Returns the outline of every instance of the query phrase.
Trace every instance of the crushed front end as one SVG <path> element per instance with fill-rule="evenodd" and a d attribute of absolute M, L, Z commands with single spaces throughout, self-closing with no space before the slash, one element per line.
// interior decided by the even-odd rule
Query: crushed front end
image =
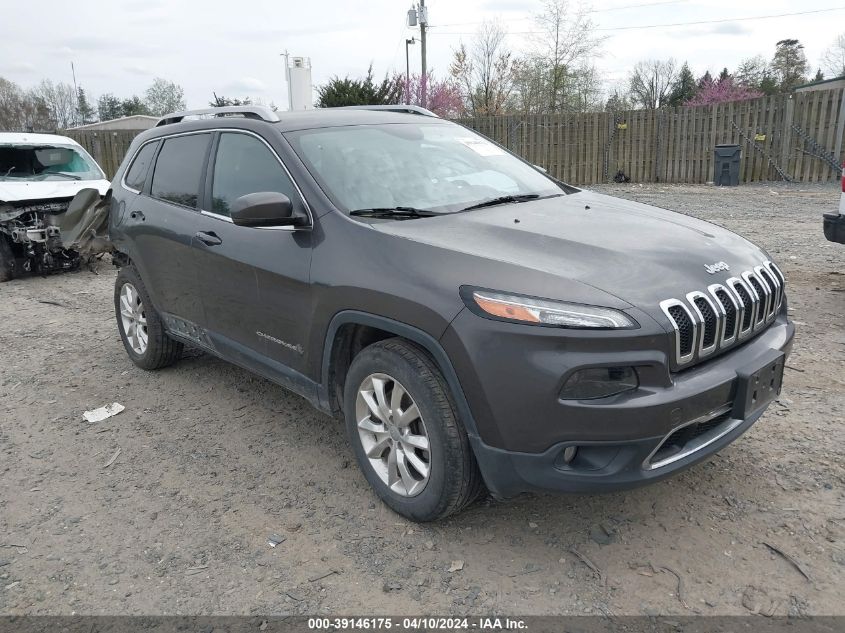
<path fill-rule="evenodd" d="M 83 258 L 111 251 L 111 246 L 105 234 L 108 214 L 108 200 L 101 197 L 96 189 L 83 189 L 75 197 L 18 201 L 10 203 L 0 202 L 0 238 L 6 242 L 0 250 L 1 265 L 6 267 L 9 277 L 22 273 L 44 274 L 72 270 L 78 267 Z"/>

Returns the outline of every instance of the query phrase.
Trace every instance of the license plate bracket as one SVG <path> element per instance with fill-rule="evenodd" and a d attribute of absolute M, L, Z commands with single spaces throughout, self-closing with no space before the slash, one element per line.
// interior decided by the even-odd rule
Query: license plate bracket
<path fill-rule="evenodd" d="M 785 364 L 785 354 L 777 350 L 771 350 L 761 359 L 757 359 L 754 363 L 737 370 L 737 387 L 732 416 L 737 419 L 744 419 L 766 407 L 777 398 L 781 391 Z"/>

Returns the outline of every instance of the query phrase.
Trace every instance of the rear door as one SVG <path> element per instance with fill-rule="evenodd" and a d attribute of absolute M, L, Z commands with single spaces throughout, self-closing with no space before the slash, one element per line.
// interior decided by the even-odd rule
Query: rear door
<path fill-rule="evenodd" d="M 199 216 L 198 203 L 213 133 L 205 132 L 167 137 L 160 142 L 153 164 L 152 175 L 145 180 L 142 191 L 130 201 L 122 221 L 125 233 L 133 243 L 131 253 L 157 309 L 165 316 L 174 316 L 193 325 L 202 321 L 202 303 L 199 295 L 195 261 L 191 246 Z M 147 159 L 143 147 L 136 160 Z M 132 173 L 131 167 L 127 174 L 127 187 Z"/>
<path fill-rule="evenodd" d="M 303 370 L 303 355 L 307 337 L 311 297 L 309 279 L 312 246 L 310 227 L 278 227 L 258 228 L 235 226 L 230 219 L 230 206 L 238 197 L 251 193 L 272 191 L 286 194 L 293 202 L 294 214 L 309 218 L 307 206 L 278 155 L 266 140 L 255 134 L 241 131 L 223 131 L 218 134 L 209 166 L 204 205 L 194 243 L 207 328 L 217 347 L 227 349 L 229 356 L 251 366 L 257 363 L 272 365 L 272 373 L 284 372 L 277 364 L 299 372 Z"/>

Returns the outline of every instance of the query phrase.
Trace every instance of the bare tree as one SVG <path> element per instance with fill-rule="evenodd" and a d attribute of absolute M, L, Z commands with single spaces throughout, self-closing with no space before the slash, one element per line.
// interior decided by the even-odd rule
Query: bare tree
<path fill-rule="evenodd" d="M 542 11 L 533 16 L 538 29 L 533 41 L 532 64 L 545 79 L 546 107 L 547 112 L 558 112 L 567 108 L 573 94 L 575 103 L 583 103 L 581 91 L 585 81 L 596 75 L 590 60 L 601 55 L 601 46 L 605 39 L 596 35 L 595 26 L 586 7 L 582 4 L 573 7 L 569 0 L 544 0 Z M 579 70 L 590 69 L 586 77 L 579 77 Z"/>
<path fill-rule="evenodd" d="M 23 92 L 17 84 L 4 78 L 0 77 L 0 130 L 24 130 L 26 125 L 25 116 L 25 96 Z"/>
<path fill-rule="evenodd" d="M 61 82 L 54 84 L 49 78 L 40 82 L 38 86 L 29 92 L 29 97 L 40 104 L 46 109 L 50 124 L 49 127 L 56 129 L 65 129 L 73 126 L 76 122 L 76 111 L 77 99 L 75 91 L 71 85 Z"/>
<path fill-rule="evenodd" d="M 657 109 L 665 104 L 671 92 L 672 87 L 676 80 L 676 61 L 671 58 L 667 60 L 650 59 L 638 62 L 629 74 L 629 85 L 631 97 L 635 104 L 646 109 Z"/>
<path fill-rule="evenodd" d="M 822 67 L 833 77 L 845 76 L 845 32 L 836 37 L 833 44 L 824 52 L 821 61 Z"/>
<path fill-rule="evenodd" d="M 517 64 L 513 54 L 506 44 L 506 32 L 498 21 L 485 21 L 468 47 L 462 42 L 454 54 L 450 70 L 451 75 L 460 83 L 466 103 L 466 109 L 473 114 L 494 115 L 505 111 L 513 89 Z"/>

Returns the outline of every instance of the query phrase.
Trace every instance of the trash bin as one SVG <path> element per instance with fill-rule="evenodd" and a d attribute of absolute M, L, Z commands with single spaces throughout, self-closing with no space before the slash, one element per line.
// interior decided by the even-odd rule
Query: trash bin
<path fill-rule="evenodd" d="M 715 165 L 714 182 L 716 186 L 738 186 L 739 180 L 740 161 L 742 153 L 740 145 L 731 144 L 715 145 Z"/>

